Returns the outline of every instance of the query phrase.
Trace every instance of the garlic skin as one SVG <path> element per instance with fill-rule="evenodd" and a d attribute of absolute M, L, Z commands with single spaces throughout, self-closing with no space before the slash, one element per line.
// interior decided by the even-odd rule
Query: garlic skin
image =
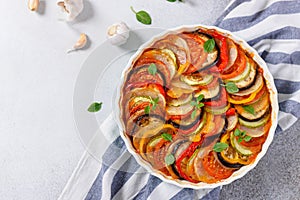
<path fill-rule="evenodd" d="M 29 10 L 33 11 L 37 11 L 39 7 L 39 0 L 28 0 L 28 6 Z"/>
<path fill-rule="evenodd" d="M 129 37 L 129 34 L 130 30 L 127 25 L 123 22 L 119 22 L 121 23 L 116 23 L 107 28 L 107 38 L 110 42 L 111 44 L 116 45 L 118 46 L 123 44 L 126 43 Z"/>
<path fill-rule="evenodd" d="M 75 51 L 81 49 L 85 47 L 87 43 L 87 35 L 83 33 L 82 34 L 81 32 L 80 37 L 73 47 L 73 48 L 67 51 L 67 53 L 69 53 L 73 51 Z"/>
<path fill-rule="evenodd" d="M 63 0 L 65 1 L 61 1 L 57 2 L 57 5 L 61 7 L 63 9 L 61 9 L 64 14 L 67 21 L 72 21 L 83 11 L 84 7 L 83 0 Z"/>

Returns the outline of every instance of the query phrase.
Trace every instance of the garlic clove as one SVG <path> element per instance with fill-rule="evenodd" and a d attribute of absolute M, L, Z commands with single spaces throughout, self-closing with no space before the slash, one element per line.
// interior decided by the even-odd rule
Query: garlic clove
<path fill-rule="evenodd" d="M 81 49 L 85 47 L 87 43 L 87 35 L 83 33 L 82 34 L 81 32 L 80 37 L 73 47 L 73 48 L 67 51 L 67 53 L 69 53 L 73 51 L 75 51 Z"/>
<path fill-rule="evenodd" d="M 28 0 L 28 6 L 29 10 L 33 11 L 37 11 L 39 6 L 39 0 Z"/>
<path fill-rule="evenodd" d="M 123 22 L 119 22 L 121 23 L 116 23 L 107 28 L 107 39 L 112 43 L 110 44 L 116 45 L 118 46 L 123 44 L 126 43 L 129 37 L 129 34 L 130 30 L 127 25 Z"/>
<path fill-rule="evenodd" d="M 56 4 L 61 7 L 67 21 L 73 21 L 82 11 L 84 7 L 83 0 L 63 0 L 65 1 L 60 1 Z"/>

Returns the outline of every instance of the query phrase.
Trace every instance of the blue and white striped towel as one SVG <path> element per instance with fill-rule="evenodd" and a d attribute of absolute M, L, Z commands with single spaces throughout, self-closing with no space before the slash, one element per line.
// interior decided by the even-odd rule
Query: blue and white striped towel
<path fill-rule="evenodd" d="M 266 61 L 269 68 L 274 77 L 276 86 L 279 94 L 279 120 L 276 135 L 287 129 L 300 118 L 300 0 L 289 1 L 279 0 L 236 0 L 231 3 L 214 25 L 230 31 L 244 39 L 259 52 L 262 58 Z M 124 199 L 171 199 L 175 200 L 190 199 L 219 199 L 220 187 L 213 190 L 200 190 L 184 189 L 163 182 L 159 179 L 147 173 L 137 173 L 144 171 L 127 151 L 121 138 L 117 137 L 116 139 L 106 151 L 103 157 L 103 162 L 98 176 L 94 182 L 85 199 L 89 200 Z M 119 152 L 115 150 L 114 146 L 119 146 Z"/>

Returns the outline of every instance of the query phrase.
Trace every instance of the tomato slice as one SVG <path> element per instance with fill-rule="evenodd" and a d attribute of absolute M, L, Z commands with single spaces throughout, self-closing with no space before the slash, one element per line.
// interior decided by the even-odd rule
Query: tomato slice
<path fill-rule="evenodd" d="M 203 46 L 204 42 L 197 34 L 191 33 L 185 33 L 181 35 L 186 41 L 189 47 L 191 54 L 191 63 L 189 67 L 185 73 L 191 73 L 196 71 L 202 68 L 202 64 L 204 63 L 206 59 L 208 54 L 204 51 Z"/>
<path fill-rule="evenodd" d="M 229 79 L 237 76 L 243 72 L 245 70 L 247 62 L 246 61 L 246 57 L 245 53 L 241 50 L 238 50 L 238 56 L 233 66 L 232 67 L 230 72 L 225 72 L 221 74 L 222 79 Z"/>
<path fill-rule="evenodd" d="M 147 87 L 153 89 L 158 92 L 161 93 L 166 99 L 166 93 L 164 87 L 160 84 L 155 83 L 139 82 L 135 82 L 127 84 L 126 89 L 128 91 L 129 91 L 133 88 L 143 88 Z"/>
<path fill-rule="evenodd" d="M 216 158 L 214 154 L 215 153 L 211 151 L 210 153 L 205 156 L 202 160 L 202 163 L 204 168 L 210 176 L 212 176 L 219 180 L 227 178 L 231 176 L 234 171 L 235 170 L 231 169 L 225 167 L 221 164 L 219 162 Z"/>
<path fill-rule="evenodd" d="M 171 77 L 170 72 L 167 67 L 166 64 L 159 60 L 152 58 L 142 58 L 138 60 L 135 64 L 134 68 L 136 68 L 146 65 L 154 63 L 159 71 L 165 76 L 167 84 L 169 84 L 171 80 Z"/>
<path fill-rule="evenodd" d="M 191 157 L 192 155 L 202 142 L 204 140 L 200 140 L 202 141 L 196 142 L 191 143 L 189 147 L 180 155 L 176 161 L 175 166 L 176 164 L 177 170 L 178 172 L 181 177 L 191 182 L 197 182 L 188 176 L 182 169 L 182 161 L 187 158 Z"/>
<path fill-rule="evenodd" d="M 243 140 L 241 143 L 241 145 L 249 147 L 252 147 L 260 145 L 264 143 L 267 138 L 268 134 L 265 134 L 259 137 L 252 137 L 251 140 L 247 142 Z"/>

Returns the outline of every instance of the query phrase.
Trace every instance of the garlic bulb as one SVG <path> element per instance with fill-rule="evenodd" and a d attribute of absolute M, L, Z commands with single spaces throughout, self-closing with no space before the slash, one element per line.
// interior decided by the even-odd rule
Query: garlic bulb
<path fill-rule="evenodd" d="M 87 43 L 87 35 L 83 33 L 82 34 L 81 32 L 80 37 L 79 39 L 73 47 L 73 48 L 67 51 L 67 53 L 71 53 L 70 52 L 84 48 Z"/>
<path fill-rule="evenodd" d="M 65 0 L 57 3 L 57 5 L 61 7 L 64 14 L 65 14 L 67 22 L 68 21 L 73 21 L 82 11 L 84 7 L 83 0 Z"/>
<path fill-rule="evenodd" d="M 32 11 L 37 11 L 39 6 L 39 0 L 28 0 L 28 8 Z"/>
<path fill-rule="evenodd" d="M 107 37 L 111 44 L 116 45 L 121 45 L 125 43 L 129 37 L 129 31 L 130 31 L 128 27 L 124 22 L 119 22 L 121 23 L 117 23 L 110 26 L 107 31 Z"/>

